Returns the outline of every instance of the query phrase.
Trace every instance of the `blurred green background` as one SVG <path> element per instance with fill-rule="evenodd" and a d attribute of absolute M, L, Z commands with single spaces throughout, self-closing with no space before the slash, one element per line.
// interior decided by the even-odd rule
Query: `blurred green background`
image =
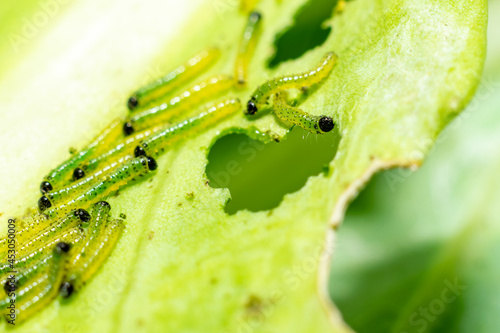
<path fill-rule="evenodd" d="M 347 323 L 358 332 L 499 332 L 500 326 L 500 183 L 500 1 L 489 1 L 488 53 L 482 82 L 473 101 L 445 130 L 440 136 L 422 168 L 415 173 L 405 170 L 393 170 L 377 175 L 349 208 L 344 222 L 338 233 L 329 286 L 332 299 L 340 309 Z"/>

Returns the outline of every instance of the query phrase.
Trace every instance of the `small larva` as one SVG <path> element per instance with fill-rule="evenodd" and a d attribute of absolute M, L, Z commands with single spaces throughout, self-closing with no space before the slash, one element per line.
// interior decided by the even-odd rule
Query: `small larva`
<path fill-rule="evenodd" d="M 45 194 L 52 204 L 57 204 L 57 203 L 68 199 L 69 197 L 78 195 L 98 181 L 98 177 L 102 176 L 115 169 L 120 165 L 118 162 L 113 162 L 96 172 L 81 180 L 74 184 L 56 191 L 50 192 Z"/>
<path fill-rule="evenodd" d="M 5 305 L 10 302 L 10 297 L 14 297 L 14 294 L 10 295 L 14 286 L 15 287 L 15 291 L 16 301 L 20 301 L 26 297 L 27 293 L 36 287 L 38 283 L 36 282 L 43 282 L 44 278 L 43 277 L 43 268 L 45 268 L 45 265 L 41 264 L 33 268 L 35 268 L 30 276 L 30 280 L 24 282 L 21 286 L 17 279 L 17 274 L 15 281 L 8 280 L 6 279 L 2 279 L 2 288 L 4 292 L 0 291 L 1 295 L 0 302 L 0 309 L 5 312 Z M 51 254 L 48 258 L 48 264 L 52 261 L 53 257 Z M 22 276 L 23 273 L 22 270 L 17 273 Z M 12 282 L 15 283 L 13 287 Z M 42 262 L 46 262 L 43 259 Z"/>
<path fill-rule="evenodd" d="M 157 126 L 155 127 L 138 132 L 134 135 L 126 138 L 114 147 L 110 149 L 106 152 L 94 158 L 87 162 L 83 163 L 80 167 L 88 176 L 85 180 L 61 190 L 53 192 L 54 194 L 52 197 L 59 199 L 66 197 L 71 193 L 68 192 L 74 193 L 88 185 L 91 181 L 96 179 L 98 176 L 102 176 L 114 169 L 114 168 L 127 160 L 126 156 L 132 153 L 132 150 L 137 143 L 138 142 L 163 129 L 167 126 Z M 107 164 L 104 168 L 94 173 L 102 164 Z M 52 200 L 49 192 L 46 196 Z"/>
<path fill-rule="evenodd" d="M 71 197 L 77 196 L 83 193 L 87 190 L 95 185 L 99 181 L 99 177 L 104 177 L 110 173 L 117 168 L 134 157 L 131 155 L 124 155 L 116 157 L 119 158 L 110 163 L 109 161 L 102 161 L 108 163 L 109 163 L 101 169 L 93 173 L 89 172 L 90 173 L 86 178 L 81 180 L 74 184 L 63 188 L 59 190 L 47 193 L 43 196 L 47 198 L 46 199 L 42 197 L 38 200 L 44 200 L 49 199 L 49 202 L 46 203 L 52 205 L 57 205 L 58 203 L 63 202 Z M 48 218 L 44 215 L 44 219 Z"/>
<path fill-rule="evenodd" d="M 39 276 L 42 272 L 50 263 L 52 258 L 52 254 L 48 254 L 50 255 L 45 255 L 42 259 L 31 265 L 23 268 L 16 267 L 15 282 L 8 278 L 10 274 L 4 275 L 4 279 L 0 280 L 0 285 L 4 286 L 5 297 L 8 297 L 8 292 L 18 289 L 23 286 L 38 275 Z M 2 294 L 2 298 L 4 297 Z"/>
<path fill-rule="evenodd" d="M 124 224 L 122 220 L 117 219 L 105 224 L 103 220 L 100 225 L 93 226 L 97 229 L 89 236 L 80 253 L 70 261 L 65 284 L 67 289 L 69 285 L 72 290 L 79 290 L 89 279 L 93 277 L 102 264 L 107 258 L 116 244 L 124 228 Z M 62 296 L 67 297 L 71 295 L 66 293 Z"/>
<path fill-rule="evenodd" d="M 39 210 L 50 218 L 55 218 L 66 214 L 70 211 L 79 207 L 86 208 L 100 200 L 99 198 L 106 197 L 132 181 L 143 177 L 151 171 L 155 170 L 157 166 L 156 161 L 150 157 L 134 158 L 121 166 L 114 171 L 108 174 L 101 180 L 95 183 L 95 185 L 79 195 L 74 197 L 67 201 L 54 206 L 47 197 L 42 196 L 39 201 Z"/>
<path fill-rule="evenodd" d="M 331 71 L 336 61 L 337 57 L 333 52 L 328 52 L 323 58 L 317 67 L 307 72 L 299 74 L 283 76 L 264 83 L 257 88 L 248 102 L 245 113 L 251 115 L 256 113 L 267 101 L 270 96 L 280 91 L 290 89 L 300 89 L 305 87 L 309 87 L 320 82 L 325 78 L 326 78 Z"/>
<path fill-rule="evenodd" d="M 16 275 L 16 288 L 22 287 L 36 275 L 40 277 L 42 268 L 47 267 L 52 257 L 52 252 L 47 253 L 46 249 L 53 249 L 56 244 L 72 244 L 73 250 L 70 258 L 74 258 L 77 255 L 85 257 L 85 249 L 80 240 L 81 234 L 80 228 L 75 228 L 65 231 L 72 223 L 73 218 L 76 217 L 81 221 L 81 227 L 88 227 L 91 217 L 87 212 L 81 210 L 68 214 L 67 218 L 58 223 L 56 227 L 50 227 L 43 233 L 32 238 L 29 242 L 24 244 L 19 252 L 21 255 L 24 247 L 35 247 L 35 242 L 39 243 L 42 237 L 47 238 L 49 233 L 51 234 L 55 233 L 56 238 L 44 243 L 34 251 L 24 256 L 14 264 L 18 272 Z M 94 205 L 92 215 L 92 226 L 94 229 L 88 230 L 85 239 L 93 239 L 96 237 L 88 237 L 93 234 L 98 233 L 97 228 L 104 228 L 110 208 L 109 203 L 102 201 Z M 3 275 L 10 272 L 10 265 L 6 264 L 0 268 L 0 274 Z M 4 278 L 0 283 L 5 286 L 8 280 Z M 69 259 L 66 262 L 71 265 L 73 260 Z M 74 237 L 66 237 L 66 235 L 72 236 Z"/>
<path fill-rule="evenodd" d="M 75 227 L 82 223 L 87 223 L 91 218 L 90 214 L 86 211 L 82 209 L 78 209 L 69 213 L 64 217 L 56 224 L 47 228 L 27 241 L 21 244 L 16 250 L 19 256 L 24 256 L 38 249 L 52 240 L 62 233 L 64 233 L 70 229 Z"/>
<path fill-rule="evenodd" d="M 54 256 L 55 251 L 59 254 L 62 251 L 59 249 L 55 249 L 54 245 L 46 255 L 34 264 L 28 267 L 24 268 L 17 269 L 15 285 L 16 285 L 16 298 L 18 299 L 25 295 L 31 289 L 33 289 L 33 285 L 28 284 L 35 279 L 39 279 L 43 275 L 43 271 L 52 263 Z M 10 284 L 7 284 L 7 279 L 2 279 L 1 283 L 4 287 L 4 290 L 8 297 L 8 295 Z M 66 245 L 69 245 L 65 243 L 64 249 L 67 249 Z M 1 297 L 4 299 L 4 296 Z M 57 245 L 61 243 L 57 243 Z"/>
<path fill-rule="evenodd" d="M 25 320 L 38 311 L 43 308 L 55 298 L 57 297 L 64 274 L 63 266 L 65 262 L 66 255 L 70 248 L 69 244 L 63 243 L 59 243 L 54 248 L 52 252 L 52 256 L 49 264 L 46 270 L 34 275 L 30 280 L 16 290 L 16 324 L 20 323 Z M 11 311 L 6 308 L 6 304 L 11 301 L 8 297 L 0 301 L 0 307 L 3 311 L 4 317 Z"/>
<path fill-rule="evenodd" d="M 83 214 L 84 210 L 79 209 L 78 212 L 72 212 L 60 219 L 50 220 L 46 218 L 39 218 L 35 219 L 36 225 L 29 229 L 29 227 L 21 229 L 16 234 L 16 240 L 20 245 L 16 248 L 17 258 L 21 258 L 25 251 L 24 247 L 36 237 L 40 236 L 46 232 L 48 237 L 49 234 L 54 235 L 59 230 L 61 226 L 75 224 L 79 223 L 87 217 Z M 5 261 L 8 253 L 6 245 L 7 239 L 2 239 L 0 246 L 0 260 Z"/>
<path fill-rule="evenodd" d="M 76 244 L 81 241 L 83 236 L 83 232 L 81 228 L 75 227 L 63 233 L 52 239 L 52 240 L 26 255 L 23 256 L 16 259 L 15 265 L 16 269 L 28 267 L 35 264 L 42 258 L 48 254 L 53 249 L 55 245 L 62 242 L 70 244 Z M 6 271 L 11 268 L 5 267 Z M 4 265 L 1 265 L 2 269 L 4 268 Z"/>
<path fill-rule="evenodd" d="M 61 296 L 65 298 L 69 297 L 76 288 L 77 291 L 80 287 L 79 283 L 75 283 L 75 275 L 82 267 L 84 262 L 93 254 L 92 249 L 96 244 L 99 244 L 99 239 L 104 233 L 107 223 L 107 221 L 111 207 L 106 201 L 100 201 L 93 206 L 92 213 L 92 219 L 90 224 L 86 226 L 85 237 L 78 245 L 73 247 L 73 250 L 68 260 L 65 268 L 68 272 L 65 279 L 66 280 L 61 287 Z"/>
<path fill-rule="evenodd" d="M 77 248 L 75 248 L 68 262 L 71 265 L 78 257 L 82 255 L 82 250 L 87 247 L 89 242 L 93 240 L 96 236 L 100 234 L 100 229 L 106 225 L 109 214 L 111 208 L 110 204 L 106 201 L 100 201 L 92 206 L 92 219 L 87 223 L 81 225 L 85 230 L 85 237 L 83 241 Z"/>
<path fill-rule="evenodd" d="M 286 92 L 280 92 L 275 95 L 273 108 L 277 117 L 285 121 L 290 122 L 310 132 L 320 134 L 330 132 L 334 127 L 334 123 L 332 118 L 327 116 L 314 116 L 309 114 L 298 108 L 288 105 L 286 100 L 287 94 Z"/>
<path fill-rule="evenodd" d="M 70 183 L 72 179 L 77 179 L 84 177 L 75 172 L 75 168 L 85 160 L 95 155 L 102 153 L 103 150 L 107 148 L 110 143 L 113 142 L 123 135 L 121 128 L 121 124 L 123 123 L 123 119 L 117 119 L 96 137 L 88 146 L 65 161 L 53 170 L 45 177 L 40 186 L 41 193 L 44 194 L 51 191 L 58 186 Z"/>
<path fill-rule="evenodd" d="M 203 51 L 189 60 L 186 64 L 180 66 L 173 70 L 165 76 L 145 86 L 134 93 L 128 100 L 128 106 L 129 110 L 133 110 L 139 107 L 142 107 L 155 100 L 170 93 L 211 66 L 220 58 L 220 51 L 215 48 L 210 48 Z"/>
<path fill-rule="evenodd" d="M 140 112 L 132 116 L 124 125 L 124 133 L 127 135 L 135 131 L 139 131 L 156 125 L 168 122 L 175 118 L 180 116 L 189 111 L 194 107 L 201 104 L 207 100 L 224 92 L 234 86 L 234 79 L 225 75 L 219 75 L 203 81 L 195 85 L 178 96 L 174 97 L 168 102 Z"/>
<path fill-rule="evenodd" d="M 237 99 L 228 99 L 213 106 L 196 116 L 181 122 L 175 125 L 155 134 L 149 138 L 143 141 L 140 145 L 135 148 L 134 152 L 135 156 L 156 156 L 160 154 L 168 147 L 182 139 L 186 138 L 191 134 L 202 130 L 214 125 L 223 119 L 233 114 L 237 111 L 241 109 L 241 102 Z"/>
<path fill-rule="evenodd" d="M 253 54 L 258 38 L 260 34 L 261 26 L 261 14 L 255 11 L 250 14 L 248 19 L 247 24 L 244 30 L 243 37 L 241 41 L 239 46 L 235 64 L 235 76 L 237 84 L 241 87 L 245 85 L 247 78 L 247 71 L 248 65 Z"/>
<path fill-rule="evenodd" d="M 21 222 L 22 223 L 24 222 L 26 226 L 20 230 L 16 231 L 16 239 L 17 243 L 22 242 L 41 230 L 46 227 L 47 219 L 45 215 L 38 214 L 33 217 L 31 217 Z M 7 247 L 8 238 L 6 237 L 0 240 L 0 249 L 6 249 Z M 2 258 L 4 252 L 0 250 L 0 258 Z"/>

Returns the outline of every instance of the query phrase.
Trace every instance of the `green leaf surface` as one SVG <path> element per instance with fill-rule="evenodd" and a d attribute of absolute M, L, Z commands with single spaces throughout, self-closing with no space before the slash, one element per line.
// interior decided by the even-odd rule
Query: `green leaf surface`
<path fill-rule="evenodd" d="M 498 66 L 500 59 L 498 34 L 500 27 L 498 20 L 491 19 L 489 26 L 489 48 L 484 76 L 475 98 L 461 115 L 441 134 L 425 165 L 414 175 L 404 170 L 396 170 L 377 175 L 349 209 L 343 225 L 338 234 L 338 251 L 333 262 L 330 288 L 333 299 L 351 327 L 360 332 L 479 332 L 486 333 L 499 331 L 500 321 L 498 316 L 500 292 L 499 285 L 500 226 L 499 222 L 500 182 L 499 174 L 500 118 L 500 70 Z M 490 1 L 490 17 L 495 18 L 500 15 L 500 1 Z"/>
<path fill-rule="evenodd" d="M 190 139 L 160 158 L 158 174 L 152 180 L 127 188 L 110 200 L 113 215 L 126 214 L 127 230 L 102 270 L 73 301 L 66 305 L 56 302 L 17 331 L 118 332 L 126 331 L 219 332 L 344 332 L 349 330 L 329 300 L 326 285 L 335 226 L 341 222 L 346 205 L 375 171 L 393 166 L 419 166 L 440 131 L 470 100 L 478 83 L 485 51 L 486 1 L 354 0 L 346 3 L 344 10 L 323 23 L 333 28 L 325 42 L 295 60 L 286 61 L 271 70 L 266 66 L 274 53 L 274 40 L 293 24 L 295 15 L 306 1 L 296 0 L 283 1 L 263 0 L 256 7 L 263 13 L 263 32 L 250 66 L 249 88 L 229 94 L 246 101 L 256 85 L 278 75 L 305 71 L 315 66 L 324 53 L 335 50 L 340 60 L 327 80 L 300 107 L 314 114 L 332 115 L 337 125 L 340 142 L 326 172 L 309 178 L 301 189 L 285 196 L 277 208 L 265 211 L 241 210 L 230 216 L 223 209 L 231 194 L 228 189 L 215 189 L 206 183 L 207 153 L 218 137 L 242 129 L 250 135 L 259 129 L 263 141 L 283 137 L 290 128 L 268 113 L 256 120 L 246 119 L 242 113 Z M 224 53 L 222 59 L 208 74 L 231 73 L 236 50 L 246 19 L 234 1 L 162 3 L 156 1 L 126 2 L 117 1 L 74 1 L 34 40 L 28 55 L 11 63 L 10 70 L 0 76 L 1 113 L 0 133 L 5 152 L 1 161 L 0 190 L 2 219 L 21 214 L 38 199 L 38 185 L 45 172 L 68 156 L 68 147 L 81 147 L 118 115 L 124 114 L 127 94 L 208 46 L 218 45 Z M 260 195 L 252 192 L 247 197 Z"/>

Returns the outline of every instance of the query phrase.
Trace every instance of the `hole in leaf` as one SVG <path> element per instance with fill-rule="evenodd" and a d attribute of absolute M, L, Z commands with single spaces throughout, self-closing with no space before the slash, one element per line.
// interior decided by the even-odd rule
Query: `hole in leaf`
<path fill-rule="evenodd" d="M 328 164 L 335 156 L 340 138 L 339 133 L 335 130 L 331 133 L 320 135 L 312 134 L 298 127 L 294 127 L 285 140 L 279 143 L 273 142 L 268 144 L 264 144 L 243 134 L 232 134 L 219 138 L 209 152 L 206 173 L 210 181 L 210 186 L 217 188 L 229 188 L 231 195 L 231 200 L 226 204 L 225 211 L 229 214 L 235 214 L 238 210 L 246 209 L 253 211 L 267 210 L 277 207 L 285 194 L 295 192 L 304 186 L 309 177 L 328 172 Z"/>
<path fill-rule="evenodd" d="M 277 37 L 275 42 L 276 52 L 269 63 L 269 67 L 273 68 L 277 66 L 282 62 L 292 59 L 297 59 L 309 50 L 324 43 L 331 31 L 331 27 L 323 28 L 322 25 L 324 21 L 331 17 L 338 0 L 310 0 L 307 4 L 300 8 L 294 17 L 294 25 L 290 27 L 287 31 Z"/>

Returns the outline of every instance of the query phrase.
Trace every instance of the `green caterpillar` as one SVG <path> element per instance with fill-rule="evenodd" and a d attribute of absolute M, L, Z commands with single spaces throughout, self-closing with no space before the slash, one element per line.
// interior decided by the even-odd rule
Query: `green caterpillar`
<path fill-rule="evenodd" d="M 88 158 L 98 154 L 105 150 L 111 142 L 115 141 L 118 138 L 123 135 L 120 124 L 124 121 L 120 119 L 117 119 L 100 134 L 84 149 L 67 160 L 51 171 L 49 173 L 44 179 L 40 185 L 40 190 L 42 194 L 48 193 L 58 186 L 67 184 L 71 181 L 71 177 L 75 180 L 85 177 L 81 170 L 75 169 L 76 167 Z"/>
<path fill-rule="evenodd" d="M 259 86 L 255 91 L 247 103 L 247 107 L 245 113 L 248 115 L 253 115 L 265 105 L 271 96 L 288 89 L 300 89 L 314 85 L 319 83 L 326 78 L 333 68 L 337 58 L 333 52 L 328 52 L 323 58 L 317 66 L 309 71 L 300 74 L 283 76 L 269 81 Z M 294 119 L 304 118 L 303 122 L 295 120 L 298 125 L 309 131 L 322 133 L 331 131 L 333 128 L 333 120 L 329 117 L 322 117 L 322 120 L 318 120 L 309 114 L 294 108 L 289 108 L 285 109 L 285 105 L 281 99 L 277 108 L 278 112 L 290 119 Z M 291 114 L 298 113 L 294 116 Z"/>
<path fill-rule="evenodd" d="M 261 31 L 261 27 L 262 17 L 260 13 L 254 11 L 250 15 L 244 30 L 243 37 L 240 42 L 236 59 L 235 66 L 235 75 L 236 81 L 239 86 L 244 86 L 247 80 L 247 73 L 248 65 L 253 54 L 259 36 Z"/>
<path fill-rule="evenodd" d="M 274 112 L 277 117 L 285 121 L 290 122 L 313 133 L 321 134 L 323 133 L 330 132 L 334 127 L 333 118 L 326 116 L 312 116 L 298 108 L 288 105 L 286 99 L 287 95 L 286 92 L 280 92 L 275 95 L 274 102 Z"/>
<path fill-rule="evenodd" d="M 75 290 L 79 290 L 96 272 L 109 255 L 116 244 L 124 228 L 123 220 L 115 220 L 108 222 L 109 213 L 111 208 L 108 202 L 102 201 L 94 204 L 93 216 L 92 220 L 87 227 L 85 239 L 76 246 L 75 246 L 66 266 L 67 273 L 64 279 L 65 281 L 61 286 L 61 296 L 65 298 L 69 297 Z"/>
<path fill-rule="evenodd" d="M 44 307 L 55 298 L 56 298 L 59 292 L 59 287 L 62 281 L 64 274 L 63 267 L 67 253 L 70 249 L 70 245 L 66 243 L 58 243 L 53 249 L 49 259 L 44 260 L 27 275 L 23 285 L 16 288 L 10 288 L 11 286 L 5 288 L 7 295 L 0 300 L 0 309 L 7 320 L 15 318 L 17 323 L 24 321 Z M 7 308 L 13 302 L 15 302 L 15 310 Z"/>
<path fill-rule="evenodd" d="M 168 102 L 140 112 L 133 115 L 129 120 L 125 122 L 123 129 L 125 134 L 128 135 L 136 131 L 143 130 L 158 124 L 169 122 L 172 119 L 179 116 L 216 95 L 226 91 L 234 85 L 234 81 L 231 77 L 224 75 L 219 75 L 203 81 L 195 85 L 178 96 L 174 97 Z"/>
<path fill-rule="evenodd" d="M 181 122 L 158 133 L 143 141 L 141 145 L 137 146 L 134 151 L 135 156 L 156 156 L 160 154 L 168 147 L 180 140 L 185 138 L 191 134 L 209 127 L 241 109 L 241 102 L 237 99 L 228 99 L 213 106 L 196 116 Z"/>
<path fill-rule="evenodd" d="M 134 93 L 129 99 L 127 103 L 129 110 L 134 110 L 140 106 L 144 106 L 160 97 L 164 96 L 171 92 L 213 65 L 220 58 L 220 51 L 215 48 L 210 48 L 203 51 L 189 60 L 186 64 L 178 67 L 163 77 L 143 87 Z"/>
<path fill-rule="evenodd" d="M 75 193 L 74 197 L 68 201 L 61 203 L 54 207 L 51 202 L 46 196 L 42 196 L 39 200 L 38 205 L 40 211 L 50 218 L 56 218 L 66 214 L 70 211 L 78 207 L 88 207 L 99 200 L 99 198 L 106 197 L 132 181 L 143 177 L 151 171 L 157 170 L 157 163 L 153 158 L 142 156 L 131 160 L 118 168 L 114 172 L 110 173 L 102 180 L 98 182 L 92 187 L 81 193 Z"/>

